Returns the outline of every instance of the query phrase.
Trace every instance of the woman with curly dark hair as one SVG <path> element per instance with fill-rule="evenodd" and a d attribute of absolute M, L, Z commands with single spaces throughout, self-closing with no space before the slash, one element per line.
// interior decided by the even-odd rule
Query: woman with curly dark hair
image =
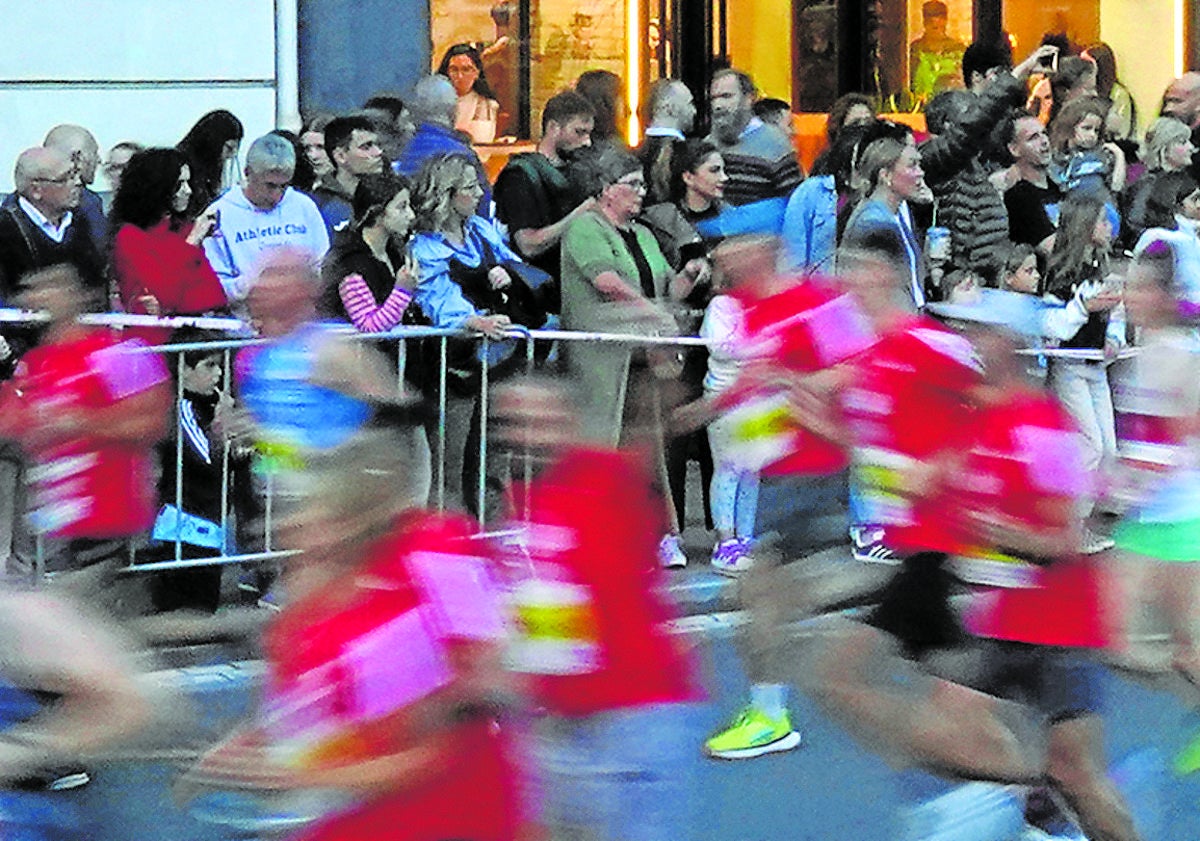
<path fill-rule="evenodd" d="M 111 230 L 115 231 L 112 249 L 112 269 L 121 301 L 127 312 L 157 314 L 198 314 L 227 307 L 227 299 L 219 279 L 207 261 L 202 246 L 203 240 L 217 229 L 216 211 L 207 210 L 195 221 L 187 214 L 192 194 L 190 165 L 182 152 L 173 148 L 152 148 L 134 154 L 125 170 L 110 213 Z"/>
<path fill-rule="evenodd" d="M 215 110 L 203 115 L 176 146 L 185 155 L 191 168 L 192 199 L 188 210 L 196 215 L 240 179 L 237 164 L 237 154 L 244 132 L 243 125 L 235 115 L 225 110 Z"/>

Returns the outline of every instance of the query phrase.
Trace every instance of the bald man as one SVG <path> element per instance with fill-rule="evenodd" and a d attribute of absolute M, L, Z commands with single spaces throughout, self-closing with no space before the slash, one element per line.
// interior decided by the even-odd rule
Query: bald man
<path fill-rule="evenodd" d="M 1162 116 L 1173 117 L 1182 121 L 1192 129 L 1192 144 L 1200 144 L 1200 72 L 1187 72 L 1172 82 L 1164 93 L 1161 111 Z M 1190 173 L 1193 178 L 1200 178 L 1200 150 L 1193 157 Z"/>
<path fill-rule="evenodd" d="M 10 306 L 22 277 L 33 270 L 63 263 L 74 265 L 94 300 L 87 303 L 90 310 L 103 303 L 105 281 L 101 253 L 95 246 L 86 220 L 76 213 L 82 189 L 78 168 L 67 155 L 55 149 L 35 147 L 20 153 L 14 171 L 15 192 L 6 198 L 0 209 L 0 302 Z"/>
<path fill-rule="evenodd" d="M 78 169 L 82 185 L 82 189 L 76 214 L 86 219 L 90 235 L 98 253 L 105 253 L 108 241 L 108 227 L 103 198 L 89 187 L 94 182 L 100 158 L 98 142 L 85 127 L 69 124 L 60 124 L 49 131 L 43 142 L 44 147 L 60 151 L 75 163 Z"/>
<path fill-rule="evenodd" d="M 492 197 L 491 186 L 478 156 L 463 134 L 453 129 L 457 105 L 457 94 L 447 78 L 436 73 L 418 80 L 410 104 L 413 117 L 418 123 L 416 131 L 393 165 L 394 171 L 414 180 L 422 164 L 427 160 L 438 155 L 461 154 L 470 159 L 479 177 L 484 192 L 477 210 L 481 215 L 489 217 Z"/>
<path fill-rule="evenodd" d="M 686 85 L 675 79 L 661 79 L 653 85 L 648 96 L 647 109 L 648 119 L 643 141 L 636 151 L 643 164 L 648 191 L 645 203 L 647 207 L 670 200 L 670 160 L 676 146 L 684 143 L 686 134 L 693 130 L 697 110 L 693 95 Z"/>

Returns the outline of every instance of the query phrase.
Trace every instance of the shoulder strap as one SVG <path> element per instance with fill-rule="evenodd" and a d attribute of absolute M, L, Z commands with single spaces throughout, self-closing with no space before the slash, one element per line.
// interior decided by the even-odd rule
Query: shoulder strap
<path fill-rule="evenodd" d="M 481 254 L 481 261 L 480 266 L 483 268 L 490 268 L 500 264 L 495 254 L 493 247 L 486 237 L 480 234 L 474 225 L 470 226 L 468 235 Z"/>

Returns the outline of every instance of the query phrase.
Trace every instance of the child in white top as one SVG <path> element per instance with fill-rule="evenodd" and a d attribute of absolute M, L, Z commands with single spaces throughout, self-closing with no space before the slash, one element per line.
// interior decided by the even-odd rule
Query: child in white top
<path fill-rule="evenodd" d="M 710 560 L 715 570 L 724 574 L 735 575 L 746 568 L 753 535 L 759 475 L 732 460 L 729 454 L 733 425 L 728 417 L 720 416 L 708 423 L 708 433 L 714 466 L 709 497 L 718 538 Z M 732 385 L 737 379 L 746 359 L 742 308 L 736 296 L 728 294 L 727 280 L 717 272 L 713 282 L 715 294 L 708 306 L 699 333 L 701 337 L 710 340 L 708 371 L 703 383 L 706 398 L 713 398 Z"/>

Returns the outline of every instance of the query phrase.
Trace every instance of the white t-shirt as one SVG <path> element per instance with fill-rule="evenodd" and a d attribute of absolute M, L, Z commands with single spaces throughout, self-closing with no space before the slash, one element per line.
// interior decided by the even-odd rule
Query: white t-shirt
<path fill-rule="evenodd" d="M 700 337 L 711 341 L 709 348 L 708 371 L 702 384 L 709 395 L 720 393 L 734 383 L 747 357 L 743 309 L 735 298 L 728 295 L 716 295 L 711 300 L 706 310 L 699 332 Z"/>

